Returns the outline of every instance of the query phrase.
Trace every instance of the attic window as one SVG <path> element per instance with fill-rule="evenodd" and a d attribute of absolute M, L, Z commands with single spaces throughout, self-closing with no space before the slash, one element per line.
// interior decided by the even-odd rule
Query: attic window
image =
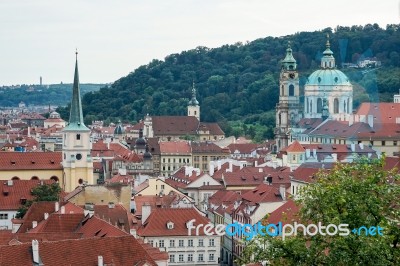
<path fill-rule="evenodd" d="M 11 161 L 11 164 L 14 165 L 17 163 L 15 161 Z"/>
<path fill-rule="evenodd" d="M 167 229 L 174 229 L 174 223 L 170 221 L 168 222 L 167 222 L 166 226 L 167 224 Z"/>
<path fill-rule="evenodd" d="M 33 164 L 35 164 L 35 161 L 33 160 L 30 162 Z"/>
<path fill-rule="evenodd" d="M 241 178 L 242 180 L 246 180 L 246 177 L 242 176 Z"/>
<path fill-rule="evenodd" d="M 55 164 L 54 160 L 51 160 L 50 162 L 51 164 Z"/>

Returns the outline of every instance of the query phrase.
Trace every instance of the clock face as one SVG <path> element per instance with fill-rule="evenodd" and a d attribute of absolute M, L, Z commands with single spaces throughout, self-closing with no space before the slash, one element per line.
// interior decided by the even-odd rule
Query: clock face
<path fill-rule="evenodd" d="M 82 156 L 79 152 L 77 155 L 76 153 L 76 158 L 77 160 L 81 160 L 82 158 Z"/>
<path fill-rule="evenodd" d="M 295 76 L 295 74 L 293 73 L 291 73 L 290 72 L 289 77 L 293 79 Z"/>

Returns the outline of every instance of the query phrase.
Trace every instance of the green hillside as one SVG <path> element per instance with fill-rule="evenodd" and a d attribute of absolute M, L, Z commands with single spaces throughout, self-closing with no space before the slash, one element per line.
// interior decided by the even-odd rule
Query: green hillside
<path fill-rule="evenodd" d="M 278 100 L 278 77 L 280 69 L 280 62 L 284 57 L 288 41 L 291 42 L 303 86 L 307 76 L 319 67 L 319 60 L 325 47 L 327 33 L 329 33 L 331 45 L 338 67 L 343 63 L 355 63 L 361 58 L 375 57 L 382 62 L 382 67 L 375 69 L 341 69 L 348 75 L 355 86 L 354 101 L 356 105 L 361 101 L 375 100 L 379 94 L 380 100 L 391 101 L 393 93 L 397 93 L 400 86 L 400 25 L 388 25 L 384 30 L 376 24 L 361 26 L 328 28 L 321 31 L 307 32 L 299 32 L 289 36 L 261 38 L 247 43 L 237 43 L 212 49 L 201 47 L 166 56 L 164 61 L 155 60 L 138 68 L 125 77 L 121 78 L 108 87 L 103 88 L 98 91 L 85 94 L 83 98 L 83 108 L 87 122 L 98 119 L 115 122 L 119 119 L 132 122 L 143 118 L 146 113 L 153 115 L 185 115 L 193 81 L 197 89 L 197 95 L 201 108 L 201 121 L 219 122 L 228 135 L 232 134 L 237 135 L 244 133 L 251 137 L 259 140 L 272 136 L 275 116 L 274 108 Z M 67 115 L 67 110 L 59 110 L 62 114 Z"/>

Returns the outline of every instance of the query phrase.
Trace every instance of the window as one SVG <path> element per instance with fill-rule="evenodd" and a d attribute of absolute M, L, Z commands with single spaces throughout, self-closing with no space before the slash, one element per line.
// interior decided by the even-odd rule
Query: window
<path fill-rule="evenodd" d="M 175 262 L 175 255 L 173 254 L 169 256 L 169 262 Z"/>
<path fill-rule="evenodd" d="M 164 240 L 159 240 L 159 247 L 164 247 Z"/>
<path fill-rule="evenodd" d="M 204 242 L 203 239 L 199 239 L 198 241 L 198 245 L 199 247 L 203 247 L 204 246 Z"/>
<path fill-rule="evenodd" d="M 174 247 L 175 245 L 175 240 L 170 240 L 170 244 L 169 245 L 170 247 Z"/>
<path fill-rule="evenodd" d="M 301 153 L 300 158 L 300 160 L 303 160 L 303 155 Z"/>
<path fill-rule="evenodd" d="M 161 189 L 165 189 L 165 185 L 161 185 Z"/>
<path fill-rule="evenodd" d="M 397 146 L 397 141 L 393 141 L 393 146 Z"/>
<path fill-rule="evenodd" d="M 189 239 L 188 241 L 188 245 L 189 247 L 193 247 L 193 239 Z"/>
<path fill-rule="evenodd" d="M 193 254 L 188 254 L 188 258 L 187 261 L 192 262 L 193 260 Z"/>
<path fill-rule="evenodd" d="M 294 154 L 292 157 L 292 161 L 295 161 L 296 160 L 296 156 Z"/>
<path fill-rule="evenodd" d="M 211 253 L 209 255 L 209 261 L 214 261 L 214 255 L 215 254 Z"/>
<path fill-rule="evenodd" d="M 184 260 L 184 255 L 183 254 L 179 254 L 179 262 L 183 262 Z"/>
<path fill-rule="evenodd" d="M 152 247 L 153 245 L 153 240 L 150 240 L 149 243 Z"/>
<path fill-rule="evenodd" d="M 6 213 L 0 213 L 0 220 L 7 220 L 8 218 L 8 214 Z"/>
<path fill-rule="evenodd" d="M 322 113 L 322 106 L 323 108 L 322 104 L 322 100 L 323 99 L 319 98 L 317 100 L 317 113 Z"/>
<path fill-rule="evenodd" d="M 214 240 L 215 239 L 209 239 L 209 246 L 214 246 L 215 245 Z"/>
<path fill-rule="evenodd" d="M 385 141 L 382 141 L 382 146 L 385 146 L 386 142 L 385 144 Z"/>
<path fill-rule="evenodd" d="M 184 240 L 179 240 L 179 247 L 183 247 L 184 245 Z"/>
<path fill-rule="evenodd" d="M 81 135 L 79 134 L 76 135 L 76 140 L 80 140 L 81 139 Z"/>
<path fill-rule="evenodd" d="M 289 86 L 289 96 L 294 96 L 294 85 L 292 84 L 290 85 Z"/>
<path fill-rule="evenodd" d="M 337 98 L 335 98 L 334 101 L 334 112 L 335 114 L 339 113 L 339 102 Z"/>
<path fill-rule="evenodd" d="M 204 260 L 203 254 L 198 254 L 198 261 L 201 262 Z"/>

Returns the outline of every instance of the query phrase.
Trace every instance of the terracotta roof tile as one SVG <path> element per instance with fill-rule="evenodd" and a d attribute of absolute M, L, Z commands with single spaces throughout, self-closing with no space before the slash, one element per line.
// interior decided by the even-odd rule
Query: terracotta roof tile
<path fill-rule="evenodd" d="M 286 151 L 289 152 L 305 152 L 305 150 L 301 144 L 296 140 L 294 142 L 287 147 Z"/>
<path fill-rule="evenodd" d="M 383 123 L 396 123 L 396 118 L 400 116 L 400 103 L 372 103 L 364 102 L 366 103 L 362 103 L 356 113 L 356 115 L 373 115 L 374 117 L 374 122 Z"/>
<path fill-rule="evenodd" d="M 162 135 L 187 135 L 185 134 L 193 135 L 197 134 L 197 131 L 199 126 L 199 122 L 197 118 L 193 116 L 152 116 L 152 122 L 154 134 L 157 136 Z"/>
<path fill-rule="evenodd" d="M 41 260 L 44 265 L 97 265 L 99 256 L 103 257 L 104 264 L 112 264 L 116 266 L 131 265 L 142 265 L 146 262 L 150 265 L 156 266 L 157 265 L 147 252 L 133 236 L 121 236 L 117 237 L 93 238 L 58 241 L 54 242 L 39 242 L 39 255 Z M 31 242 L 13 246 L 0 246 L 0 265 L 7 265 L 11 266 L 18 265 L 32 265 L 32 259 Z"/>
<path fill-rule="evenodd" d="M 0 170 L 31 170 L 54 169 L 62 169 L 62 164 L 61 166 L 62 158 L 62 152 L 0 152 Z"/>
<path fill-rule="evenodd" d="M 168 142 L 161 142 L 159 143 L 160 147 L 160 150 L 161 154 L 182 154 L 191 155 L 191 147 L 188 141 L 172 141 Z"/>
<path fill-rule="evenodd" d="M 209 223 L 209 219 L 201 215 L 196 209 L 192 208 L 168 208 L 164 209 L 156 209 L 152 211 L 150 215 L 141 227 L 138 229 L 137 234 L 144 237 L 153 236 L 188 236 L 188 230 L 186 224 L 189 220 L 196 219 L 194 225 L 199 224 L 205 224 Z M 174 224 L 173 229 L 167 229 L 167 222 L 173 222 Z M 200 230 L 201 235 L 205 233 Z"/>
<path fill-rule="evenodd" d="M 298 221 L 298 217 L 297 216 L 300 209 L 300 207 L 292 200 L 288 200 L 288 201 L 274 211 L 269 215 L 267 219 L 267 223 L 276 224 L 280 223 L 281 221 L 283 225 L 288 224 L 294 224 L 292 223 Z"/>

